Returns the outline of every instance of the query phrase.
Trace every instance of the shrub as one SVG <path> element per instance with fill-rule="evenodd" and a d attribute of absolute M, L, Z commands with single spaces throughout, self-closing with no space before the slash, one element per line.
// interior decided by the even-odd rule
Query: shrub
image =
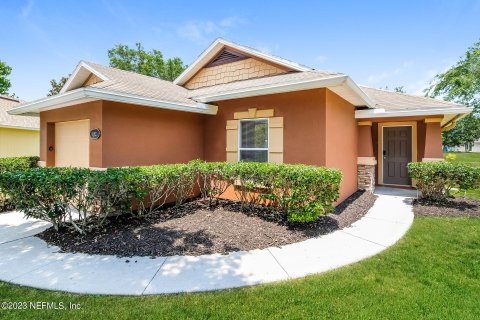
<path fill-rule="evenodd" d="M 456 154 L 452 153 L 448 153 L 445 157 L 445 160 L 448 162 L 453 162 L 455 161 L 457 157 Z"/>
<path fill-rule="evenodd" d="M 450 193 L 453 188 L 461 190 L 467 190 L 480 186 L 480 168 L 471 167 L 461 164 L 457 164 L 440 161 L 438 162 L 413 162 L 408 164 L 408 168 L 409 174 L 412 179 L 415 179 L 418 190 L 422 192 L 422 197 L 434 201 L 443 201 L 452 195 Z"/>
<path fill-rule="evenodd" d="M 35 157 L 16 157 L 0 158 L 0 174 L 4 172 L 13 172 L 18 170 L 22 170 L 36 167 L 39 157 Z M 0 212 L 4 211 L 11 207 L 11 201 L 2 189 L 0 187 Z"/>
<path fill-rule="evenodd" d="M 196 160 L 186 164 L 178 164 L 123 168 L 111 168 L 104 170 L 94 170 L 78 168 L 31 168 L 0 173 L 0 187 L 11 199 L 16 208 L 24 212 L 27 217 L 33 217 L 51 222 L 56 230 L 64 226 L 70 227 L 81 233 L 85 233 L 104 224 L 110 215 L 131 214 L 141 215 L 154 213 L 167 202 L 175 201 L 177 206 L 195 195 L 194 188 L 211 204 L 223 194 L 229 186 L 233 186 L 243 208 L 262 204 L 280 213 L 281 219 L 297 222 L 308 222 L 332 211 L 334 202 L 338 199 L 341 174 L 338 170 L 311 166 L 244 162 L 234 163 L 214 162 L 210 163 Z"/>
<path fill-rule="evenodd" d="M 36 167 L 39 160 L 39 157 L 33 156 L 31 157 L 16 157 L 0 158 L 0 172 L 5 172 L 9 171 L 12 172 L 17 170 L 21 170 Z"/>

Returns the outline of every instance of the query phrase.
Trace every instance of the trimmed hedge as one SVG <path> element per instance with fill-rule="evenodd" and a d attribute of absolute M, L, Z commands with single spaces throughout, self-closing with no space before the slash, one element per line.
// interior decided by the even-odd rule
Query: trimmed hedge
<path fill-rule="evenodd" d="M 14 157 L 0 158 L 0 172 L 13 171 L 20 170 L 37 167 L 37 162 L 39 161 L 39 157 L 35 156 L 31 156 L 33 157 Z"/>
<path fill-rule="evenodd" d="M 333 203 L 339 198 L 339 188 L 342 176 L 339 170 L 305 165 L 297 165 L 241 162 L 237 163 L 207 162 L 197 160 L 186 164 L 161 165 L 124 168 L 111 168 L 102 171 L 77 168 L 36 168 L 0 173 L 0 188 L 6 191 L 16 208 L 24 212 L 26 216 L 38 218 L 51 222 L 56 230 L 63 226 L 71 227 L 81 233 L 87 232 L 104 224 L 108 216 L 120 214 L 144 215 L 154 213 L 166 203 L 174 201 L 178 205 L 199 193 L 211 205 L 232 185 L 243 209 L 247 206 L 263 205 L 280 213 L 283 220 L 298 222 L 308 222 L 313 221 L 333 210 Z"/>
<path fill-rule="evenodd" d="M 408 164 L 408 170 L 411 178 L 416 180 L 417 189 L 422 192 L 422 197 L 434 201 L 444 201 L 451 196 L 451 190 L 453 189 L 466 190 L 475 188 L 480 186 L 480 168 L 472 167 L 465 165 L 441 161 L 437 162 L 413 162 Z"/>
<path fill-rule="evenodd" d="M 34 156 L 30 157 L 14 157 L 0 158 L 0 174 L 4 172 L 13 172 L 18 170 L 22 170 L 36 167 L 40 157 Z M 0 212 L 11 209 L 12 205 L 9 197 L 5 194 L 4 190 L 0 186 Z"/>

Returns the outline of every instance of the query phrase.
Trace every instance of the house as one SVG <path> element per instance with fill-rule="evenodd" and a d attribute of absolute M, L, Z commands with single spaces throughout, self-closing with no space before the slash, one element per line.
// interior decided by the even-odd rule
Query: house
<path fill-rule="evenodd" d="M 38 117 L 21 116 L 8 114 L 9 110 L 20 105 L 24 101 L 8 96 L 0 95 L 0 158 L 6 157 L 29 156 L 39 156 L 40 135 L 39 132 L 39 121 Z"/>
<path fill-rule="evenodd" d="M 84 61 L 80 62 L 58 95 L 23 104 L 12 110 L 10 114 L 36 114 L 40 116 L 40 158 L 46 166 L 109 167 L 186 162 L 195 158 L 210 161 L 261 161 L 308 164 L 338 168 L 343 172 L 340 201 L 359 189 L 373 189 L 375 184 L 384 185 L 411 186 L 405 165 L 412 161 L 436 161 L 442 158 L 441 132 L 453 127 L 455 122 L 471 110 L 464 106 L 448 102 L 359 86 L 347 74 L 315 70 L 297 63 L 283 59 L 219 38 L 205 50 L 173 83 Z"/>

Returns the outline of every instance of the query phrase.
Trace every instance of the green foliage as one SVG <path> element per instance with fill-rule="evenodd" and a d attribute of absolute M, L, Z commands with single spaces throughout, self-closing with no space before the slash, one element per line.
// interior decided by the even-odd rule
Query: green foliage
<path fill-rule="evenodd" d="M 444 157 L 447 162 L 455 162 L 456 158 L 457 158 L 456 154 L 452 153 L 449 153 L 444 156 L 446 157 Z"/>
<path fill-rule="evenodd" d="M 27 217 L 32 217 L 51 222 L 56 230 L 64 226 L 72 228 L 81 234 L 104 225 L 110 216 L 125 214 L 145 215 L 155 212 L 165 203 L 175 201 L 177 206 L 198 193 L 211 204 L 232 185 L 243 206 L 268 205 L 269 209 L 278 211 L 282 219 L 295 222 L 310 222 L 332 211 L 334 202 L 338 199 L 341 174 L 338 170 L 311 166 L 246 162 L 234 163 L 214 162 L 210 163 L 197 160 L 186 164 L 157 165 L 153 166 L 122 168 L 110 168 L 106 170 L 93 170 L 81 168 L 30 168 L 27 161 L 15 167 L 22 170 L 5 170 L 0 175 L 0 189 L 10 198 L 16 209 L 23 211 Z"/>
<path fill-rule="evenodd" d="M 415 179 L 418 190 L 422 192 L 422 197 L 435 201 L 443 201 L 450 197 L 452 189 L 467 190 L 475 188 L 480 185 L 480 168 L 472 167 L 465 165 L 439 161 L 441 162 L 413 162 L 408 164 L 408 168 L 409 174 L 412 179 Z"/>
<path fill-rule="evenodd" d="M 58 82 L 54 79 L 50 80 L 51 88 L 48 93 L 47 96 L 52 96 L 60 93 L 61 90 L 67 81 L 69 77 L 70 76 L 64 77 L 66 76 L 62 76 Z"/>
<path fill-rule="evenodd" d="M 4 62 L 0 60 L 0 94 L 5 95 L 9 95 L 9 90 L 11 86 L 11 81 L 7 77 L 11 74 L 12 68 L 9 66 Z"/>
<path fill-rule="evenodd" d="M 0 158 L 0 173 L 8 171 L 12 171 L 27 169 L 36 167 L 40 157 L 34 156 L 31 157 L 14 157 Z"/>
<path fill-rule="evenodd" d="M 476 42 L 457 63 L 445 72 L 437 75 L 434 80 L 433 84 L 426 90 L 426 94 L 431 97 L 436 97 L 441 96 L 447 100 L 464 104 L 473 108 L 473 114 L 466 117 L 458 122 L 456 127 L 443 133 L 443 139 L 444 145 L 451 146 L 458 146 L 472 143 L 480 137 L 480 101 L 480 42 Z"/>
<path fill-rule="evenodd" d="M 22 170 L 36 167 L 39 157 L 33 156 L 35 157 L 16 157 L 0 158 L 0 174 L 6 172 L 14 172 L 18 170 Z M 11 202 L 8 196 L 0 186 L 0 212 L 11 209 Z"/>
<path fill-rule="evenodd" d="M 140 43 L 136 43 L 136 48 L 131 48 L 126 45 L 118 44 L 113 48 L 108 51 L 108 56 L 110 60 L 110 66 L 116 68 L 162 79 L 172 81 L 180 75 L 186 68 L 181 59 L 177 57 L 165 60 L 162 53 L 158 50 L 146 51 Z"/>

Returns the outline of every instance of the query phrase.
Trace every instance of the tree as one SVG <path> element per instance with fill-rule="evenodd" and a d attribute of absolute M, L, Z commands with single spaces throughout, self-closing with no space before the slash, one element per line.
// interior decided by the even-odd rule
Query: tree
<path fill-rule="evenodd" d="M 52 96 L 58 94 L 61 90 L 66 82 L 68 80 L 69 76 L 65 77 L 66 76 L 62 76 L 58 82 L 54 79 L 50 80 L 51 88 L 48 93 L 47 96 Z"/>
<path fill-rule="evenodd" d="M 183 63 L 181 59 L 177 57 L 164 60 L 162 53 L 158 50 L 154 49 L 151 51 L 145 51 L 141 43 L 136 43 L 136 48 L 131 48 L 126 45 L 118 44 L 113 48 L 107 51 L 110 62 L 110 66 L 116 68 L 162 79 L 172 81 L 185 70 L 186 67 Z"/>
<path fill-rule="evenodd" d="M 393 92 L 402 93 L 406 93 L 404 86 L 398 86 L 393 88 Z M 389 87 L 387 86 L 385 86 L 384 90 L 390 91 Z"/>
<path fill-rule="evenodd" d="M 445 100 L 460 103 L 471 107 L 473 112 L 458 122 L 455 128 L 449 131 L 443 133 L 443 137 L 444 145 L 451 146 L 467 145 L 472 144 L 476 140 L 480 139 L 480 42 L 476 42 L 473 46 L 469 48 L 464 56 L 452 67 L 443 73 L 436 75 L 430 87 L 425 90 L 426 95 L 432 97 L 442 96 Z"/>
<path fill-rule="evenodd" d="M 7 77 L 11 74 L 12 68 L 9 66 L 4 62 L 0 60 L 0 94 L 5 95 L 9 95 L 9 90 L 11 86 L 11 81 Z"/>

